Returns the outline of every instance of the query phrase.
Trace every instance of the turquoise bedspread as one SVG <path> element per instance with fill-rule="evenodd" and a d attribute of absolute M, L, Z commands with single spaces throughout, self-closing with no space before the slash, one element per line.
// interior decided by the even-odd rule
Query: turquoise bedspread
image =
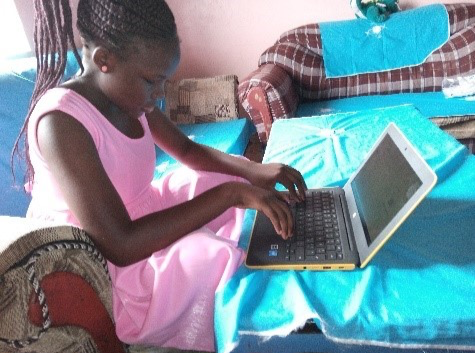
<path fill-rule="evenodd" d="M 388 20 L 380 24 L 376 24 L 364 19 L 326 22 L 320 24 L 326 78 L 331 78 L 355 75 L 364 73 L 377 72 L 418 65 L 424 62 L 429 55 L 445 43 L 450 36 L 448 14 L 444 5 L 434 4 L 400 12 L 391 15 Z"/>
<path fill-rule="evenodd" d="M 394 121 L 413 143 L 436 173 L 439 179 L 435 188 L 374 258 L 366 268 L 348 272 L 274 271 L 252 270 L 242 266 L 224 288 L 216 296 L 215 326 L 218 352 L 247 351 L 239 348 L 239 335 L 273 336 L 286 335 L 312 317 L 328 338 L 337 342 L 398 347 L 475 349 L 475 186 L 475 157 L 453 138 L 436 127 L 411 105 L 289 120 L 279 120 L 274 123 L 264 158 L 265 162 L 285 162 L 299 169 L 303 174 L 309 187 L 343 185 L 362 160 L 373 143 L 389 122 Z M 240 245 L 246 249 L 253 221 L 254 211 L 248 211 Z"/>

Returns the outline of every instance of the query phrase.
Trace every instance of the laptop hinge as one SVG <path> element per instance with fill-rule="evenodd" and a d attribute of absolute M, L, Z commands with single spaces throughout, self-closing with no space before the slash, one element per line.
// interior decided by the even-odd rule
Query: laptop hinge
<path fill-rule="evenodd" d="M 352 229 L 351 222 L 350 220 L 348 207 L 346 201 L 345 196 L 340 194 L 339 196 L 340 202 L 342 206 L 344 223 L 345 225 L 346 235 L 349 246 L 351 252 L 355 252 L 355 248 L 356 246 L 353 242 L 353 241 L 349 235 L 350 234 L 352 233 Z"/>

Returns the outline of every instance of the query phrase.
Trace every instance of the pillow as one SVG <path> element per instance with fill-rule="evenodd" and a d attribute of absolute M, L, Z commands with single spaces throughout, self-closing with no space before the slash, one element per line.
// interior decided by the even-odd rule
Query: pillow
<path fill-rule="evenodd" d="M 238 118 L 238 109 L 237 92 L 238 80 L 236 75 L 223 75 L 209 78 L 189 79 L 185 79 L 175 82 L 168 82 L 165 87 L 165 111 L 172 121 L 181 124 L 212 122 L 231 120 Z"/>

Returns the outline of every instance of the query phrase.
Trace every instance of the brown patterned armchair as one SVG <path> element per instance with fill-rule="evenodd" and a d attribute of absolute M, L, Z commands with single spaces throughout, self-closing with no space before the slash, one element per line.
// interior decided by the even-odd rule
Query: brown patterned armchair
<path fill-rule="evenodd" d="M 262 144 L 266 143 L 274 120 L 294 117 L 299 104 L 303 102 L 367 95 L 425 92 L 440 91 L 443 78 L 453 76 L 475 74 L 475 4 L 446 4 L 450 25 L 450 38 L 442 47 L 432 53 L 425 62 L 417 66 L 388 71 L 337 78 L 326 78 L 322 53 L 322 43 L 318 24 L 309 24 L 286 32 L 269 48 L 260 56 L 257 69 L 242 80 L 238 88 L 239 100 L 256 127 Z M 473 147 L 475 128 L 473 115 L 466 117 L 457 117 L 451 120 L 433 120 L 437 123 L 444 124 L 445 129 L 467 144 Z"/>
<path fill-rule="evenodd" d="M 18 217 L 0 216 L 0 353 L 16 353 L 20 352 L 37 353 L 169 353 L 186 352 L 173 349 L 124 344 L 116 337 L 112 313 L 112 296 L 110 279 L 105 260 L 96 248 L 87 234 L 81 229 L 67 225 L 61 225 Z"/>
<path fill-rule="evenodd" d="M 75 227 L 54 225 L 17 217 L 1 216 L 0 224 L 0 351 L 5 353 L 16 352 L 103 352 L 126 352 L 126 347 L 116 336 L 112 316 L 111 286 L 106 263 L 85 232 Z"/>

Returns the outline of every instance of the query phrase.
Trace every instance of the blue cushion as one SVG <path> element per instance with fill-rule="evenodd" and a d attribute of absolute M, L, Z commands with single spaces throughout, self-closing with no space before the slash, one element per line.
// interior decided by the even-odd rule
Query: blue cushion
<path fill-rule="evenodd" d="M 237 119 L 228 121 L 197 124 L 187 124 L 179 125 L 179 127 L 188 137 L 196 142 L 215 148 L 223 152 L 239 155 L 243 155 L 251 134 L 255 131 L 255 128 L 249 119 Z M 167 154 L 162 151 L 157 147 L 156 150 L 157 155 L 156 160 L 156 165 L 154 181 L 182 165 Z"/>

